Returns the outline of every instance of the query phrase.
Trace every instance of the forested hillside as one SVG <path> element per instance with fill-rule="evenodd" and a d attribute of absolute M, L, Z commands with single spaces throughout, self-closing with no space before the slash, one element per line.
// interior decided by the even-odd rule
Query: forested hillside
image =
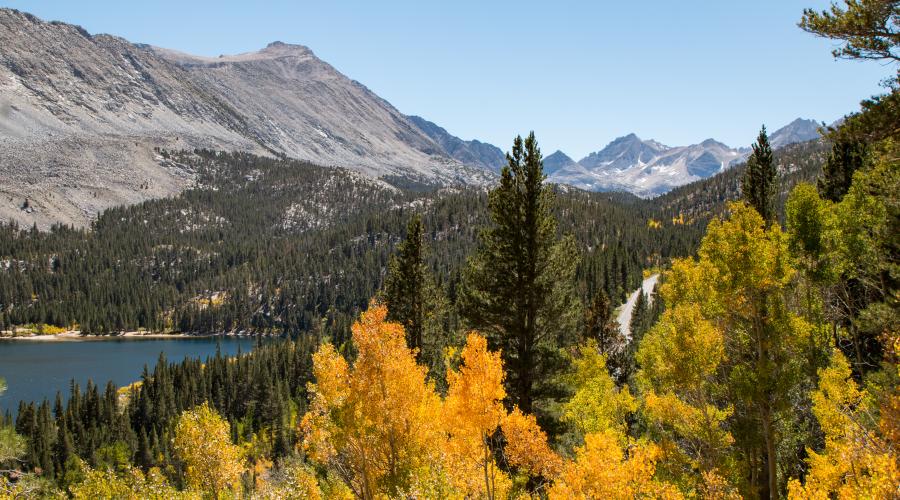
<path fill-rule="evenodd" d="M 110 333 L 140 329 L 202 333 L 237 332 L 296 334 L 322 326 L 343 339 L 353 318 L 381 286 L 389 255 L 404 233 L 406 222 L 414 214 L 422 214 L 430 250 L 429 263 L 446 292 L 452 297 L 466 257 L 472 250 L 479 227 L 486 223 L 486 191 L 458 189 L 405 190 L 340 169 L 323 168 L 296 161 L 198 150 L 165 154 L 174 161 L 200 171 L 200 187 L 179 196 L 106 211 L 87 231 L 57 226 L 47 233 L 7 225 L 0 230 L 0 305 L 0 330 L 45 324 L 92 333 Z M 657 208 L 630 195 L 589 193 L 571 190 L 557 193 L 561 233 L 573 233 L 583 254 L 578 270 L 579 294 L 586 298 L 602 287 L 617 302 L 640 282 L 641 271 L 674 256 L 688 255 L 696 246 L 702 227 L 666 225 L 650 228 L 647 221 L 665 218 Z"/>
<path fill-rule="evenodd" d="M 105 334 L 142 329 L 196 333 L 238 332 L 295 334 L 323 325 L 345 336 L 350 321 L 380 286 L 389 256 L 411 215 L 421 213 L 431 248 L 430 264 L 451 296 L 462 265 L 476 241 L 478 227 L 486 222 L 486 191 L 474 189 L 450 189 L 375 181 L 346 170 L 318 167 L 307 163 L 245 154 L 198 151 L 164 153 L 170 162 L 199 171 L 199 187 L 176 197 L 108 210 L 87 230 L 57 226 L 47 233 L 9 225 L 0 227 L 0 305 L 0 330 L 27 332 L 66 329 Z M 710 218 L 725 211 L 725 203 L 739 198 L 743 164 L 714 177 L 679 188 L 659 198 L 644 200 L 622 193 L 590 193 L 566 187 L 558 188 L 556 209 L 562 233 L 573 233 L 583 253 L 578 273 L 579 293 L 586 299 L 602 288 L 617 305 L 639 283 L 641 271 L 694 251 Z M 796 182 L 814 180 L 824 161 L 828 145 L 819 141 L 785 147 L 776 154 L 781 177 L 779 207 Z"/>

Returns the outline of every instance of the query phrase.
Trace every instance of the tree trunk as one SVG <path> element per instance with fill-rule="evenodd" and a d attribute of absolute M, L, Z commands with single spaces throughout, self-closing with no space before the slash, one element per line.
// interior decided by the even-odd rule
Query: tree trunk
<path fill-rule="evenodd" d="M 532 392 L 534 363 L 533 363 L 530 339 L 522 339 L 519 348 L 519 357 L 518 362 L 519 366 L 518 383 L 518 389 L 519 395 L 518 400 L 519 409 L 523 412 L 528 414 L 532 413 Z"/>
<path fill-rule="evenodd" d="M 746 452 L 749 459 L 750 480 L 749 482 L 751 491 L 760 491 L 759 478 L 756 451 L 754 448 L 750 447 Z"/>
<path fill-rule="evenodd" d="M 769 499 L 777 499 L 779 495 L 777 476 L 777 460 L 775 444 L 775 439 L 771 411 L 768 407 L 763 411 L 762 422 L 766 445 L 768 481 Z"/>

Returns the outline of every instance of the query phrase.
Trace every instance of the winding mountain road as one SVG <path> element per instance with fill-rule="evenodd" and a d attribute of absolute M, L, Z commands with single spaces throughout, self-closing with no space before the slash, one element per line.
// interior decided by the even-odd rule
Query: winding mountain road
<path fill-rule="evenodd" d="M 630 328 L 630 324 L 634 308 L 638 297 L 638 293 L 642 290 L 647 296 L 651 304 L 654 298 L 652 292 L 659 278 L 659 274 L 653 274 L 644 280 L 641 288 L 632 292 L 625 303 L 616 310 L 616 318 L 619 324 L 621 333 L 630 341 L 631 337 Z"/>

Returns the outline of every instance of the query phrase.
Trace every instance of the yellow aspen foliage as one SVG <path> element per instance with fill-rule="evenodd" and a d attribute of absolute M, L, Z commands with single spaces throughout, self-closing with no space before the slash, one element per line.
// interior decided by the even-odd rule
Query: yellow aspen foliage
<path fill-rule="evenodd" d="M 416 364 L 413 352 L 407 348 L 404 331 L 400 324 L 386 322 L 387 309 L 374 304 L 352 327 L 353 341 L 359 353 L 352 367 L 329 345 L 324 345 L 314 356 L 313 361 L 316 383 L 309 386 L 311 397 L 310 408 L 301 425 L 304 433 L 303 447 L 310 458 L 336 472 L 358 498 L 373 498 L 382 494 L 397 496 L 416 489 L 419 478 L 430 477 L 430 468 L 434 466 L 442 437 L 440 422 L 441 402 L 432 384 L 426 380 L 427 368 Z"/>
<path fill-rule="evenodd" d="M 358 354 L 351 367 L 330 345 L 323 345 L 313 357 L 313 371 L 316 383 L 308 385 L 311 396 L 310 408 L 301 424 L 304 436 L 303 447 L 309 459 L 338 476 L 357 498 L 405 497 L 426 498 L 506 498 L 513 487 L 513 480 L 494 458 L 501 453 L 506 457 L 506 462 L 527 477 L 551 481 L 562 467 L 562 460 L 548 445 L 546 436 L 533 417 L 515 409 L 509 414 L 502 404 L 505 397 L 503 364 L 499 352 L 489 352 L 485 337 L 471 332 L 460 354 L 461 365 L 447 372 L 447 396 L 442 400 L 426 376 L 427 368 L 416 363 L 413 351 L 407 348 L 403 327 L 386 321 L 386 308 L 373 304 L 352 327 L 353 338 Z M 343 493 L 326 493 L 326 485 L 319 481 L 319 491 L 326 499 Z"/>
<path fill-rule="evenodd" d="M 461 353 L 462 363 L 458 371 L 447 370 L 448 392 L 444 402 L 444 424 L 449 437 L 444 446 L 448 463 L 446 468 L 455 486 L 467 496 L 494 498 L 503 498 L 511 485 L 510 479 L 496 464 L 493 454 L 493 437 L 506 416 L 502 401 L 506 395 L 503 385 L 504 375 L 500 353 L 488 351 L 486 338 L 473 332 L 468 335 L 466 344 Z"/>
<path fill-rule="evenodd" d="M 743 311 L 749 298 L 745 295 L 763 289 L 778 289 L 789 283 L 794 274 L 787 251 L 787 239 L 777 224 L 767 231 L 763 219 L 755 210 L 740 203 L 733 203 L 728 206 L 732 213 L 729 219 L 722 221 L 715 219 L 711 222 L 698 252 L 701 261 L 707 261 L 716 268 L 718 277 L 717 283 L 732 292 L 719 296 L 732 311 Z"/>
<path fill-rule="evenodd" d="M 643 369 L 642 374 L 655 387 L 666 387 L 678 392 L 688 392 L 711 383 L 716 370 L 725 357 L 723 332 L 704 318 L 700 306 L 694 303 L 676 305 L 665 311 L 660 320 L 645 336 L 636 355 L 638 362 Z"/>
<path fill-rule="evenodd" d="M 239 486 L 241 476 L 244 471 L 241 448 L 231 443 L 229 423 L 205 403 L 195 409 L 183 412 L 180 416 L 175 427 L 174 450 L 178 458 L 184 465 L 185 480 L 189 488 L 217 495 L 224 492 L 233 491 Z"/>
<path fill-rule="evenodd" d="M 815 329 L 793 310 L 795 274 L 786 236 L 777 224 L 768 225 L 751 206 L 732 202 L 727 219 L 711 221 L 698 251 L 699 259 L 675 259 L 660 288 L 667 310 L 659 324 L 647 334 L 636 358 L 642 369 L 637 378 L 644 396 L 644 413 L 666 454 L 660 467 L 690 488 L 703 489 L 704 473 L 720 475 L 749 495 L 781 491 L 786 483 L 782 466 L 796 460 L 794 448 L 780 446 L 785 436 L 778 429 L 797 425 L 794 398 L 804 377 L 813 372 L 828 341 L 825 329 Z"/>
<path fill-rule="evenodd" d="M 343 408 L 349 397 L 349 385 L 348 366 L 345 359 L 335 351 L 331 344 L 323 344 L 313 356 L 313 372 L 317 382 L 308 386 L 311 397 L 310 407 L 300 424 L 305 436 L 303 448 L 309 458 L 319 463 L 326 464 L 337 456 L 337 449 L 332 444 L 333 440 L 332 436 L 340 432 L 339 425 L 345 424 L 344 416 L 338 409 Z"/>
<path fill-rule="evenodd" d="M 139 469 L 130 467 L 118 474 L 111 470 L 99 470 L 93 469 L 82 463 L 83 480 L 70 488 L 73 498 L 77 500 L 92 500 L 104 498 L 112 498 L 126 500 L 190 500 L 202 498 L 200 493 L 193 491 L 182 492 L 167 483 L 164 477 L 158 469 L 153 468 L 146 475 Z"/>
<path fill-rule="evenodd" d="M 691 405 L 672 393 L 659 395 L 650 390 L 644 397 L 643 413 L 653 427 L 654 437 L 670 446 L 665 446 L 667 461 L 673 461 L 666 466 L 675 466 L 679 463 L 684 475 L 700 470 L 701 477 L 693 478 L 693 481 L 702 480 L 702 473 L 716 470 L 734 440 L 730 433 L 722 428 L 722 423 L 731 413 L 731 409 L 722 410 L 711 404 Z"/>
<path fill-rule="evenodd" d="M 663 449 L 667 468 L 679 469 L 676 474 L 694 477 L 682 477 L 690 483 L 705 482 L 702 472 L 711 474 L 734 441 L 730 433 L 724 429 L 724 422 L 733 411 L 729 405 L 721 408 L 713 404 L 716 387 L 714 377 L 721 362 L 725 359 L 723 333 L 703 317 L 700 306 L 696 304 L 678 304 L 665 311 L 659 322 L 647 333 L 636 356 L 642 369 L 636 377 L 643 391 L 643 413 L 655 438 L 667 442 Z M 693 474 L 699 470 L 701 475 Z"/>
<path fill-rule="evenodd" d="M 510 464 L 526 472 L 531 476 L 552 479 L 559 473 L 562 465 L 562 460 L 548 445 L 546 433 L 540 429 L 535 417 L 531 415 L 523 414 L 517 407 L 505 417 L 501 427 L 508 444 L 504 448 L 504 455 Z"/>
<path fill-rule="evenodd" d="M 614 431 L 623 438 L 625 434 L 625 417 L 636 410 L 637 404 L 626 386 L 619 390 L 608 373 L 606 356 L 599 351 L 596 342 L 589 340 L 586 344 L 580 347 L 577 355 L 572 360 L 572 368 L 568 381 L 575 391 L 572 398 L 563 405 L 563 420 L 573 425 L 583 434 L 610 430 Z"/>
<path fill-rule="evenodd" d="M 671 266 L 660 286 L 660 294 L 669 309 L 677 304 L 688 304 L 692 303 L 701 305 L 704 316 L 713 317 L 723 312 L 718 299 L 718 291 L 716 285 L 719 278 L 717 269 L 708 262 L 704 261 L 697 262 L 689 258 L 684 259 L 674 259 Z"/>
<path fill-rule="evenodd" d="M 682 498 L 681 493 L 672 485 L 654 479 L 656 461 L 660 450 L 653 443 L 632 443 L 625 450 L 620 443 L 621 438 L 613 429 L 585 435 L 585 445 L 576 449 L 576 459 L 565 464 L 559 477 L 549 491 L 549 499 L 631 499 L 643 497 L 648 498 Z"/>
<path fill-rule="evenodd" d="M 252 498 L 259 500 L 321 500 L 323 495 L 314 472 L 302 463 L 288 465 L 280 470 L 277 478 L 273 478 L 258 485 Z M 353 497 L 349 490 L 344 489 L 345 495 L 333 494 L 326 498 L 333 500 L 340 498 L 352 499 Z"/>
<path fill-rule="evenodd" d="M 724 478 L 715 470 L 702 472 L 702 483 L 699 488 L 700 498 L 707 500 L 741 500 L 742 496 L 738 492 L 731 483 Z"/>
<path fill-rule="evenodd" d="M 256 459 L 250 469 L 255 487 L 258 488 L 265 484 L 268 477 L 274 464 L 271 460 L 266 457 L 262 456 Z"/>
<path fill-rule="evenodd" d="M 852 378 L 849 364 L 841 352 L 835 349 L 829 366 L 819 371 L 819 388 L 812 393 L 813 411 L 825 436 L 825 447 L 821 454 L 809 449 L 807 462 L 810 468 L 803 484 L 797 479 L 790 481 L 788 488 L 790 497 L 819 499 L 842 498 L 895 498 L 900 496 L 900 470 L 895 449 L 877 433 L 874 423 L 870 421 L 874 403 L 867 391 L 859 389 Z"/>

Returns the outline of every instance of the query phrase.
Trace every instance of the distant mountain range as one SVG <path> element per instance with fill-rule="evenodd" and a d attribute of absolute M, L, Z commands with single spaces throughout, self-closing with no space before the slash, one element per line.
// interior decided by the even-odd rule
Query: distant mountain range
<path fill-rule="evenodd" d="M 600 150 L 590 154 L 577 162 L 563 152 L 558 150 L 544 158 L 544 169 L 549 181 L 591 191 L 625 191 L 642 196 L 651 196 L 664 193 L 675 187 L 697 180 L 707 178 L 745 160 L 751 151 L 750 147 L 732 148 L 714 139 L 708 139 L 698 144 L 678 147 L 670 147 L 653 140 L 643 140 L 633 133 L 616 139 Z M 440 145 L 448 156 L 465 164 L 480 167 L 497 173 L 506 161 L 503 151 L 498 147 L 475 140 L 465 141 L 450 134 L 444 129 L 420 117 L 413 116 L 409 119 Z M 770 134 L 770 141 L 774 149 L 818 138 L 821 124 L 813 120 L 799 118 Z"/>
<path fill-rule="evenodd" d="M 488 143 L 458 138 L 422 117 L 405 115 L 361 84 L 346 77 L 303 46 L 275 42 L 257 52 L 229 56 L 201 57 L 127 41 L 111 35 L 92 35 L 76 25 L 45 21 L 13 9 L 0 9 L 0 220 L 17 220 L 44 227 L 56 222 L 84 225 L 105 208 L 173 195 L 197 183 L 197 171 L 161 156 L 160 150 L 203 148 L 286 156 L 322 165 L 348 168 L 382 180 L 444 185 L 490 185 L 506 160 L 503 150 Z M 629 134 L 576 162 L 560 151 L 545 157 L 549 180 L 595 191 L 624 190 L 647 197 L 713 174 L 746 157 L 747 148 L 733 149 L 713 140 L 686 147 L 670 147 Z M 817 137 L 815 121 L 798 120 L 771 135 L 776 147 Z"/>
<path fill-rule="evenodd" d="M 643 140 L 634 134 L 628 134 L 613 141 L 601 150 L 590 154 L 577 162 L 559 150 L 545 158 L 545 167 L 550 181 L 593 191 L 623 190 L 642 196 L 651 196 L 664 193 L 675 187 L 697 180 L 707 178 L 745 160 L 750 152 L 750 147 L 732 148 L 713 139 L 708 139 L 698 144 L 676 147 L 667 146 L 653 140 Z M 773 148 L 780 148 L 790 144 L 808 141 L 819 137 L 818 128 L 820 124 L 812 120 L 798 119 L 769 135 Z"/>

